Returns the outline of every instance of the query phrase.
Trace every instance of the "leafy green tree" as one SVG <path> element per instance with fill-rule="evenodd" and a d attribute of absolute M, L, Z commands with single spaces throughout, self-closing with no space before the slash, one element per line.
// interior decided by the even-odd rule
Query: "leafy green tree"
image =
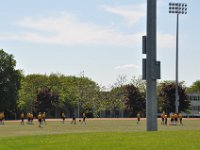
<path fill-rule="evenodd" d="M 114 84 L 113 89 L 115 87 L 119 87 L 125 85 L 127 81 L 127 76 L 125 75 L 119 75 L 117 78 L 115 83 Z"/>
<path fill-rule="evenodd" d="M 130 116 L 137 116 L 135 115 L 139 112 L 144 115 L 145 113 L 145 103 L 146 105 L 145 94 L 141 92 L 140 92 L 139 88 L 136 87 L 132 84 L 128 84 L 130 85 L 126 85 L 125 90 L 126 88 L 126 96 L 125 103 L 130 113 Z"/>
<path fill-rule="evenodd" d="M 42 90 L 41 88 L 37 95 L 37 100 L 35 102 L 35 106 L 37 111 L 48 112 L 55 111 L 57 104 L 58 106 L 59 101 L 59 97 L 58 92 L 54 91 L 50 90 L 52 89 L 47 88 L 43 88 Z"/>
<path fill-rule="evenodd" d="M 189 93 L 200 93 L 200 80 L 198 80 L 194 82 L 194 83 L 191 85 L 192 86 L 187 89 Z"/>
<path fill-rule="evenodd" d="M 65 111 L 67 115 L 72 115 L 73 113 L 77 113 L 78 115 L 78 109 L 79 111 L 79 117 L 83 111 L 86 111 L 92 115 L 89 116 L 93 117 L 93 111 L 95 115 L 96 114 L 95 110 L 96 112 L 95 106 L 96 108 L 97 93 L 99 90 L 99 88 L 95 82 L 86 77 L 83 77 L 67 76 L 62 75 L 58 77 L 57 86 L 56 86 L 55 77 L 54 78 L 54 87 L 59 87 L 60 88 L 56 88 L 56 91 L 58 91 L 60 100 L 59 108 Z"/>
<path fill-rule="evenodd" d="M 58 103 L 55 103 L 55 112 L 56 116 L 58 116 L 58 112 L 62 110 L 63 112 L 64 110 L 67 115 L 69 115 L 73 113 L 77 113 L 79 107 L 79 112 L 81 113 L 86 110 L 90 110 L 91 115 L 95 110 L 96 112 L 95 106 L 96 108 L 97 93 L 99 89 L 98 85 L 93 81 L 85 77 L 65 76 L 66 75 L 56 74 L 52 74 L 48 76 L 47 75 L 33 74 L 32 75 L 28 75 L 23 78 L 22 82 L 22 86 L 20 92 L 20 98 L 18 101 L 18 106 L 21 110 L 28 111 L 36 112 L 37 111 L 35 105 L 36 103 L 37 105 L 38 93 L 40 92 L 44 89 L 49 89 L 51 94 L 51 92 L 55 92 L 58 94 L 59 100 L 58 98 Z M 47 105 L 48 107 L 46 108 L 51 110 L 51 113 L 53 109 L 52 107 L 48 108 L 51 105 Z"/>
<path fill-rule="evenodd" d="M 109 95 L 108 103 L 107 103 L 112 112 L 112 117 L 116 117 L 116 111 L 118 111 L 124 108 L 125 107 L 124 103 L 125 95 L 125 90 L 124 86 L 121 86 L 113 88 L 110 92 Z"/>
<path fill-rule="evenodd" d="M 19 99 L 17 103 L 18 108 L 21 110 L 29 112 L 36 112 L 35 107 L 35 103 L 37 99 L 37 94 L 39 90 L 45 87 L 48 87 L 48 76 L 44 75 L 36 74 L 30 74 L 32 75 L 28 75 L 22 78 L 21 83 L 21 88 L 19 92 Z"/>
<path fill-rule="evenodd" d="M 22 77 L 22 74 L 20 70 L 17 70 L 15 69 L 16 65 L 16 61 L 14 59 L 13 55 L 9 54 L 8 54 L 1 49 L 0 52 L 0 111 L 5 111 L 8 113 L 14 112 L 16 109 L 16 104 L 18 97 L 18 91 L 20 87 L 20 81 Z"/>
<path fill-rule="evenodd" d="M 176 86 L 175 82 L 169 81 L 165 81 L 159 84 L 160 88 L 159 86 L 160 91 L 159 96 L 161 101 L 161 105 L 162 111 L 164 111 L 168 113 L 173 112 L 175 112 L 175 92 Z M 191 101 L 187 100 L 186 87 L 185 88 L 184 83 L 179 83 L 178 86 L 179 102 L 179 111 L 185 112 L 189 109 L 190 103 L 190 102 Z"/>
<path fill-rule="evenodd" d="M 80 105 L 80 112 L 85 111 L 86 111 L 91 114 L 89 115 L 92 117 L 97 117 L 97 102 L 98 98 L 99 86 L 93 81 L 88 78 L 84 77 L 80 77 L 79 79 L 78 77 L 77 83 L 78 93 L 78 97 L 77 101 Z"/>
<path fill-rule="evenodd" d="M 98 94 L 98 99 L 96 101 L 96 107 L 97 113 L 100 118 L 102 117 L 102 113 L 104 110 L 105 112 L 108 107 L 109 97 L 109 95 L 108 97 L 109 93 L 108 91 L 99 91 Z"/>
<path fill-rule="evenodd" d="M 145 93 L 146 91 L 146 82 L 144 79 L 143 81 L 141 77 L 136 78 L 134 75 L 131 80 L 131 84 L 132 84 L 140 90 L 140 92 Z"/>

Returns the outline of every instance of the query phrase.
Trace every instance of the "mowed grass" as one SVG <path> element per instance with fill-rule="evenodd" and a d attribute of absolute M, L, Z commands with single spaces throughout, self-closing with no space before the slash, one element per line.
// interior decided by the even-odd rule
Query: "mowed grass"
<path fill-rule="evenodd" d="M 42 150 L 46 149 L 51 150 L 94 150 L 124 150 L 135 149 L 144 150 L 142 149 L 151 150 L 157 149 L 168 150 L 172 149 L 181 150 L 189 150 L 193 149 L 195 150 L 200 148 L 200 120 L 184 120 L 184 126 L 161 126 L 159 121 L 158 124 L 159 131 L 153 132 L 145 132 L 146 122 L 142 120 L 138 126 L 135 120 L 88 120 L 86 125 L 81 125 L 78 121 L 77 125 L 71 125 L 69 121 L 64 124 L 58 121 L 54 122 L 48 122 L 48 124 L 42 128 L 39 128 L 37 122 L 34 123 L 34 125 L 27 125 L 21 126 L 19 122 L 6 122 L 6 124 L 0 127 L 0 150 L 26 150 Z"/>

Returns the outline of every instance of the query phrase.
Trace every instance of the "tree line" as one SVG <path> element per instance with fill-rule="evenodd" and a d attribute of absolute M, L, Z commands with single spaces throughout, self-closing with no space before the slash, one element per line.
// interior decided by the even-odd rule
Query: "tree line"
<path fill-rule="evenodd" d="M 146 92 L 145 81 L 139 78 L 133 78 L 129 84 L 123 84 L 123 78 L 119 79 L 118 83 L 113 86 L 111 90 L 107 91 L 105 90 L 94 81 L 87 77 L 81 76 L 80 77 L 74 76 L 68 76 L 61 74 L 52 74 L 48 75 L 44 74 L 36 74 L 24 75 L 22 70 L 16 70 L 16 61 L 13 55 L 7 53 L 3 50 L 0 50 L 0 112 L 4 111 L 8 119 L 9 118 L 16 118 L 20 112 L 30 112 L 34 113 L 43 112 L 47 112 L 49 117 L 59 117 L 59 112 L 64 111 L 69 118 L 74 112 L 78 116 L 84 111 L 88 117 L 102 117 L 107 111 L 111 112 L 111 117 L 119 117 L 119 111 L 123 111 L 123 116 L 128 117 L 134 117 L 139 111 L 145 118 L 146 96 Z M 157 85 L 158 95 L 158 112 L 164 111 L 169 113 L 171 112 L 175 112 L 175 83 L 172 81 L 162 81 Z M 178 87 L 180 103 L 180 111 L 185 112 L 189 111 L 190 103 L 187 98 L 187 92 L 197 92 L 200 88 L 200 81 L 196 81 L 191 87 L 187 88 L 183 82 L 180 82 Z"/>

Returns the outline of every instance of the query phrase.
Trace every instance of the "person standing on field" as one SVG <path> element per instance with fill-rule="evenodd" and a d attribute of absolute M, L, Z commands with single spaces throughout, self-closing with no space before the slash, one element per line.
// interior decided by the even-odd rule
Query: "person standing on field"
<path fill-rule="evenodd" d="M 62 122 L 64 125 L 65 119 L 65 115 L 63 111 L 61 113 Z"/>
<path fill-rule="evenodd" d="M 42 120 L 46 126 L 46 113 L 44 111 L 42 114 Z"/>
<path fill-rule="evenodd" d="M 164 111 L 161 115 L 161 125 L 164 125 L 164 121 L 165 115 Z"/>
<path fill-rule="evenodd" d="M 167 125 L 167 121 L 168 117 L 167 114 L 165 114 L 164 119 L 164 121 L 165 119 L 164 124 Z"/>
<path fill-rule="evenodd" d="M 28 124 L 30 124 L 31 120 L 30 116 L 30 112 L 28 112 L 27 115 Z"/>
<path fill-rule="evenodd" d="M 33 122 L 34 118 L 33 113 L 30 113 L 30 124 L 33 125 Z"/>
<path fill-rule="evenodd" d="M 0 125 L 4 125 L 4 122 L 3 121 L 5 117 L 4 112 L 0 112 Z"/>
<path fill-rule="evenodd" d="M 84 112 L 82 115 L 83 119 L 81 124 L 85 123 L 86 126 L 86 116 Z"/>
<path fill-rule="evenodd" d="M 21 120 L 21 125 L 24 125 L 24 120 L 25 116 L 24 112 L 21 112 L 20 116 Z"/>
<path fill-rule="evenodd" d="M 183 126 L 182 120 L 183 116 L 180 112 L 178 116 L 180 122 L 180 126 L 181 124 Z"/>
<path fill-rule="evenodd" d="M 73 112 L 71 124 L 76 124 L 76 118 L 74 113 Z"/>
<path fill-rule="evenodd" d="M 38 117 L 39 126 L 41 129 L 42 125 L 42 114 L 43 113 L 39 112 Z"/>
<path fill-rule="evenodd" d="M 140 122 L 140 118 L 141 116 L 139 112 L 137 114 L 137 124 L 141 123 Z"/>
<path fill-rule="evenodd" d="M 169 125 L 174 125 L 174 113 L 170 113 L 170 118 L 171 124 Z"/>
<path fill-rule="evenodd" d="M 178 114 L 176 112 L 174 115 L 174 125 L 177 125 L 178 119 Z"/>

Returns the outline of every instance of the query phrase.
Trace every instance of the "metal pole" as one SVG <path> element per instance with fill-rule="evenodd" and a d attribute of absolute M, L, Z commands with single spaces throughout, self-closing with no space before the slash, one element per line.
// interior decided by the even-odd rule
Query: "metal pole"
<path fill-rule="evenodd" d="M 178 56 L 179 40 L 179 14 L 187 14 L 187 4 L 185 3 L 169 3 L 169 13 L 176 14 L 177 14 L 176 32 L 176 62 L 175 73 L 176 71 L 175 75 L 176 79 L 175 83 L 176 81 L 175 86 L 175 112 L 178 113 L 179 113 L 179 100 L 178 85 Z"/>
<path fill-rule="evenodd" d="M 178 55 L 179 41 L 179 35 L 178 37 L 179 33 L 179 15 L 177 12 L 177 17 L 176 32 L 176 92 L 175 90 L 176 98 L 175 104 L 176 106 L 176 113 L 180 112 L 179 111 L 179 101 L 178 86 Z"/>
<path fill-rule="evenodd" d="M 147 88 L 146 93 L 146 116 L 147 120 L 146 125 L 146 130 L 149 131 L 157 131 L 157 88 L 157 81 L 155 77 L 156 67 L 155 69 L 156 57 L 156 4 L 157 0 L 147 0 L 147 35 L 146 46 L 147 52 L 146 75 Z"/>
<path fill-rule="evenodd" d="M 79 118 L 80 112 L 80 108 L 79 99 L 78 101 L 78 113 L 77 111 L 78 115 L 77 113 L 77 118 Z"/>

